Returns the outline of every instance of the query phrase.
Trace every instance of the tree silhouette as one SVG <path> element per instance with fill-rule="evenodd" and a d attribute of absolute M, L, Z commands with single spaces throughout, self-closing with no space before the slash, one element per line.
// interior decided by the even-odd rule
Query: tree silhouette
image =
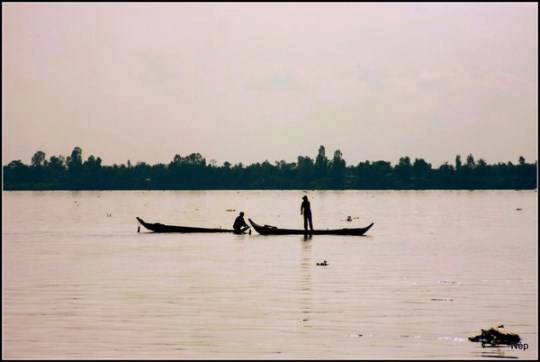
<path fill-rule="evenodd" d="M 341 188 L 344 186 L 346 167 L 346 163 L 344 159 L 343 161 L 341 150 L 335 150 L 333 158 L 331 162 L 331 186 L 337 188 Z"/>
<path fill-rule="evenodd" d="M 75 147 L 68 157 L 52 156 L 47 162 L 45 151 L 36 151 L 29 167 L 19 160 L 13 160 L 3 167 L 3 190 L 112 189 L 319 189 L 485 189 L 533 189 L 537 187 L 537 162 L 527 163 L 524 157 L 520 155 L 516 166 L 510 162 L 489 165 L 481 157 L 476 163 L 472 154 L 468 155 L 464 167 L 458 154 L 455 159 L 455 168 L 447 162 L 436 168 L 422 158 L 415 158 L 413 164 L 408 156 L 401 157 L 394 167 L 389 161 L 360 162 L 356 165 L 348 166 L 340 150 L 335 150 L 331 160 L 327 160 L 325 147 L 320 145 L 315 161 L 308 156 L 298 156 L 296 162 L 276 161 L 272 163 L 267 160 L 246 166 L 241 163 L 233 165 L 226 160 L 221 167 L 214 160 L 207 164 L 205 159 L 200 153 L 192 153 L 185 157 L 176 154 L 170 163 L 151 165 L 138 161 L 134 167 L 129 160 L 126 165 L 102 165 L 102 158 L 91 155 L 83 163 L 81 147 Z"/>
<path fill-rule="evenodd" d="M 40 167 L 44 166 L 44 163 L 46 159 L 46 154 L 42 151 L 36 151 L 31 160 L 31 165 L 35 167 Z"/>
<path fill-rule="evenodd" d="M 455 158 L 455 168 L 458 172 L 461 169 L 462 165 L 461 156 L 459 155 L 458 154 Z"/>

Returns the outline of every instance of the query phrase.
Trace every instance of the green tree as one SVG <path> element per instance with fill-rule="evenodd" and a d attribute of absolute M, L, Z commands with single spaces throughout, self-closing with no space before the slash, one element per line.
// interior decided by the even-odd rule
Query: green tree
<path fill-rule="evenodd" d="M 455 160 L 455 167 L 456 171 L 459 171 L 461 169 L 462 165 L 461 157 L 460 155 L 456 155 Z"/>
<path fill-rule="evenodd" d="M 472 154 L 470 154 L 467 156 L 466 163 L 466 167 L 469 169 L 474 169 L 476 165 L 475 162 L 474 158 Z"/>
<path fill-rule="evenodd" d="M 400 158 L 398 164 L 394 167 L 394 172 L 397 177 L 397 180 L 400 187 L 409 188 L 411 187 L 411 181 L 410 179 L 412 175 L 412 167 L 409 156 L 405 156 Z"/>
<path fill-rule="evenodd" d="M 345 182 L 346 162 L 342 157 L 342 153 L 339 149 L 334 152 L 334 155 L 331 164 L 331 170 L 332 174 L 331 176 L 332 182 L 332 186 L 337 187 L 343 187 Z"/>
<path fill-rule="evenodd" d="M 78 171 L 81 169 L 82 165 L 82 149 L 79 147 L 75 147 L 72 151 L 70 156 L 68 156 L 67 161 L 68 170 L 71 171 Z"/>
<path fill-rule="evenodd" d="M 431 169 L 431 164 L 427 163 L 424 159 L 415 159 L 412 167 L 415 180 L 414 183 L 414 187 L 419 188 L 426 188 L 428 185 L 428 179 L 432 170 Z"/>
<path fill-rule="evenodd" d="M 318 154 L 315 161 L 315 169 L 316 177 L 318 178 L 322 178 L 327 175 L 328 165 L 328 159 L 325 154 L 325 148 L 322 144 L 318 149 Z"/>
<path fill-rule="evenodd" d="M 46 161 L 46 154 L 42 151 L 36 151 L 31 160 L 31 165 L 35 167 L 40 167 L 44 166 L 44 162 Z"/>

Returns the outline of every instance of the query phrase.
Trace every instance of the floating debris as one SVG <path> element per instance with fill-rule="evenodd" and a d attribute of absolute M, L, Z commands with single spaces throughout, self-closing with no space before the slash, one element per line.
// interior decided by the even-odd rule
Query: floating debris
<path fill-rule="evenodd" d="M 234 209 L 226 209 L 226 212 L 233 212 L 237 210 Z"/>
<path fill-rule="evenodd" d="M 521 208 L 516 208 L 517 211 L 521 211 L 523 209 Z"/>
<path fill-rule="evenodd" d="M 451 341 L 456 342 L 464 342 L 465 340 L 465 338 L 453 336 L 444 336 L 436 338 L 439 340 Z"/>
<path fill-rule="evenodd" d="M 346 221 L 351 222 L 352 221 L 352 217 L 351 216 L 347 216 L 347 217 Z"/>
<path fill-rule="evenodd" d="M 325 261 L 319 263 L 318 261 L 316 264 L 318 266 L 326 266 L 328 265 L 327 260 L 323 260 Z"/>
<path fill-rule="evenodd" d="M 473 337 L 468 337 L 469 341 L 474 342 L 478 342 L 482 343 L 482 348 L 487 344 L 492 346 L 501 345 L 513 345 L 518 344 L 521 340 L 519 335 L 508 330 L 504 328 L 504 325 L 500 325 L 495 328 L 481 329 L 481 334 Z"/>

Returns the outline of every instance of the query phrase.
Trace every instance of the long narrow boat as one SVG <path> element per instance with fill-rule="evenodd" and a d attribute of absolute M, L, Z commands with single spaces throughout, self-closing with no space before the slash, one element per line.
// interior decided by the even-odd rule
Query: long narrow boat
<path fill-rule="evenodd" d="M 162 232 L 193 233 L 234 233 L 234 230 L 230 229 L 214 228 L 188 227 L 184 226 L 176 226 L 166 225 L 159 223 L 148 223 L 144 221 L 140 218 L 136 217 L 139 223 L 149 230 L 156 232 Z"/>
<path fill-rule="evenodd" d="M 302 229 L 286 229 L 278 228 L 274 226 L 266 225 L 262 226 L 256 223 L 252 220 L 248 219 L 253 227 L 259 234 L 264 235 L 275 235 L 298 234 L 325 235 L 351 235 L 360 236 L 366 233 L 374 224 L 373 222 L 369 226 L 362 228 L 354 228 L 332 229 L 320 229 L 307 232 Z"/>

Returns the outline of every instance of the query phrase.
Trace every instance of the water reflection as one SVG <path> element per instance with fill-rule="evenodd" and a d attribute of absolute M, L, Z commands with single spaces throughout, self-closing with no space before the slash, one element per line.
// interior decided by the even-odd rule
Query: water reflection
<path fill-rule="evenodd" d="M 312 308 L 312 276 L 311 274 L 313 269 L 312 248 L 312 243 L 308 240 L 312 238 L 310 237 L 304 236 L 302 243 L 302 261 L 301 263 L 302 277 L 300 285 L 302 305 L 302 321 L 304 324 L 310 320 L 310 312 Z"/>
<path fill-rule="evenodd" d="M 497 346 L 498 347 L 482 347 L 482 351 L 480 352 L 475 352 L 471 354 L 476 357 L 491 358 L 515 359 L 517 359 L 520 357 L 513 355 L 508 355 L 507 352 L 510 352 L 505 348 L 501 347 Z"/>

